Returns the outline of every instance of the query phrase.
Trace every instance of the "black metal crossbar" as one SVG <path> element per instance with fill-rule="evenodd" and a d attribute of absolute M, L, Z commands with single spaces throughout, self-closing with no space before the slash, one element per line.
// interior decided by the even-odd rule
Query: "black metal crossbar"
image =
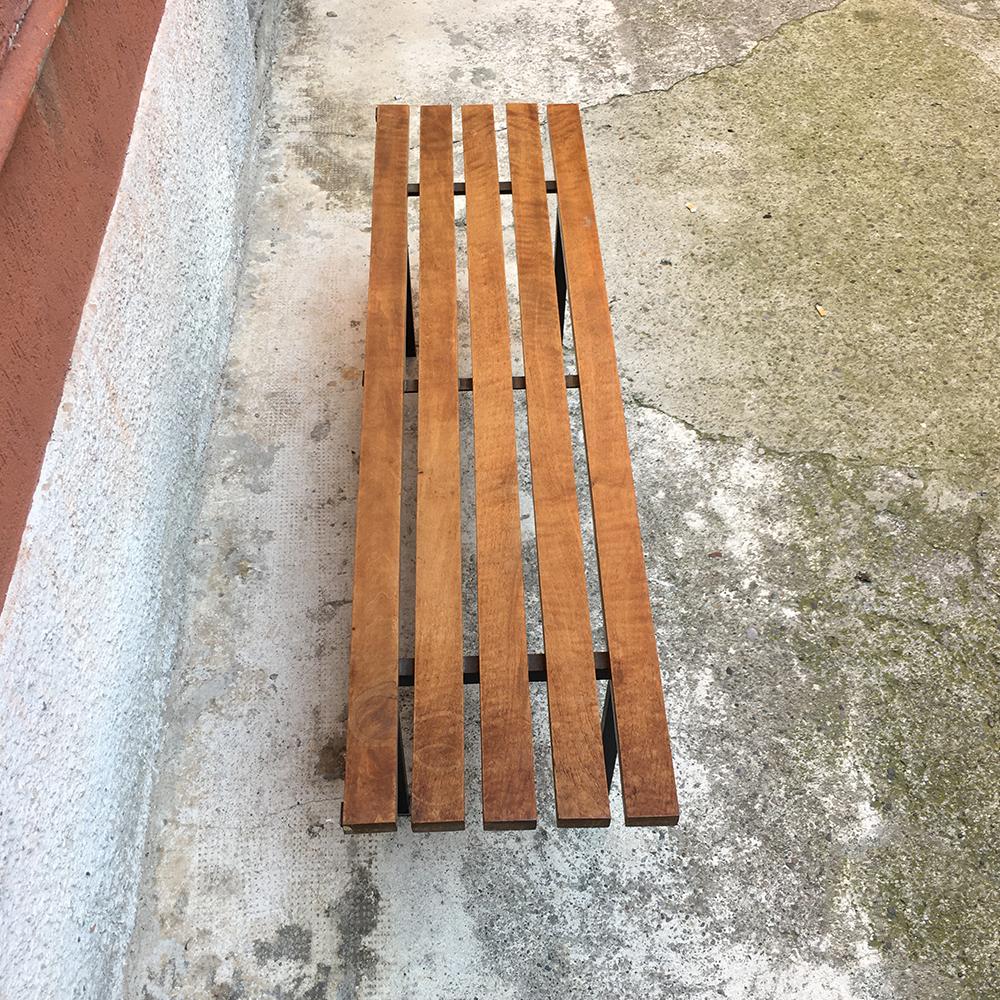
<path fill-rule="evenodd" d="M 473 379 L 469 377 L 460 377 L 458 381 L 458 388 L 460 392 L 473 392 Z M 404 393 L 415 393 L 419 391 L 419 379 L 404 379 Z M 579 376 L 573 372 L 565 375 L 565 384 L 567 388 L 579 389 Z M 526 386 L 525 375 L 514 375 L 512 379 L 512 390 L 524 390 Z"/>
<path fill-rule="evenodd" d="M 511 181 L 499 181 L 499 194 L 504 195 L 512 195 L 512 186 Z M 410 183 L 407 187 L 407 193 L 408 197 L 419 197 L 420 191 L 420 187 L 419 183 Z M 465 182 L 454 182 L 454 196 L 465 196 Z M 546 180 L 546 194 L 557 194 L 556 182 L 553 180 Z"/>
<path fill-rule="evenodd" d="M 546 653 L 528 653 L 528 680 L 534 682 L 547 681 Z M 479 655 L 463 656 L 463 684 L 479 684 Z M 610 680 L 611 674 L 609 653 L 605 651 L 594 651 L 595 680 Z M 412 687 L 414 682 L 414 659 L 402 657 L 399 661 L 399 687 Z"/>

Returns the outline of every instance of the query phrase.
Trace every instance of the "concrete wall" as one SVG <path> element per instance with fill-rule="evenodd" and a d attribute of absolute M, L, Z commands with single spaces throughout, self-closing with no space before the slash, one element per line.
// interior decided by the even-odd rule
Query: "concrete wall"
<path fill-rule="evenodd" d="M 161 711 L 183 600 L 183 570 L 196 476 L 231 323 L 261 83 L 270 52 L 271 0 L 168 0 L 146 79 L 122 180 L 79 331 L 69 374 L 0 624 L 0 702 L 4 714 L 0 761 L 0 997 L 11 1000 L 119 996 L 122 955 L 132 923 Z"/>

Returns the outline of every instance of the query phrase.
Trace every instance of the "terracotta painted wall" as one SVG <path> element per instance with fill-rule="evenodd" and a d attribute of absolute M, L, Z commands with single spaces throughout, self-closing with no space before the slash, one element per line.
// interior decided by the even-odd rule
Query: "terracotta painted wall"
<path fill-rule="evenodd" d="M 0 0 L 0 61 L 1 63 L 11 44 L 19 23 L 31 0 Z"/>
<path fill-rule="evenodd" d="M 70 0 L 6 159 L 0 169 L 0 607 L 5 595 L 60 398 L 80 318 L 117 188 L 149 57 L 163 9 L 163 0 Z M 9 17 L 12 0 L 0 0 L 0 16 Z M 0 63 L 0 88 L 3 82 L 6 60 Z"/>

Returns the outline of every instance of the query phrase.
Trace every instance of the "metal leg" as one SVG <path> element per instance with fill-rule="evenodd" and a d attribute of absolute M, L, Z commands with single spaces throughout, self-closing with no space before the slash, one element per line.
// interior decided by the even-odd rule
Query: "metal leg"
<path fill-rule="evenodd" d="M 397 718 L 397 812 L 401 815 L 406 816 L 410 815 L 410 799 L 408 787 L 401 723 Z"/>
<path fill-rule="evenodd" d="M 409 256 L 407 256 L 407 286 L 406 309 L 406 357 L 416 357 L 415 325 L 414 320 L 411 277 L 410 269 Z"/>
<path fill-rule="evenodd" d="M 618 754 L 618 743 L 612 684 L 609 680 L 607 688 L 602 715 L 601 726 L 607 784 L 610 790 L 613 780 Z"/>
<path fill-rule="evenodd" d="M 564 342 L 565 317 L 567 290 L 566 275 L 559 214 L 557 208 L 556 225 L 556 234 L 554 254 L 555 260 L 555 279 L 560 322 L 561 338 Z"/>

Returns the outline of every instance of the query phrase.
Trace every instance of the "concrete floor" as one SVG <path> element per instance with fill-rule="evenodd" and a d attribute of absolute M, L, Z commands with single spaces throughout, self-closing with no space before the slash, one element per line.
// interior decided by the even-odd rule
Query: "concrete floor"
<path fill-rule="evenodd" d="M 996 134 L 1000 96 L 1000 5 L 990 0 L 684 2 L 553 0 L 547 4 L 391 0 L 377 9 L 333 0 L 289 0 L 281 35 L 237 324 L 206 465 L 191 558 L 191 590 L 183 646 L 174 676 L 148 843 L 148 870 L 126 978 L 134 1000 L 529 998 L 982 998 L 999 996 L 998 687 L 1000 217 Z M 541 788 L 538 831 L 484 835 L 479 824 L 475 691 L 467 695 L 469 829 L 461 834 L 345 836 L 339 828 L 352 551 L 367 264 L 373 103 L 492 101 L 574 99 L 587 107 L 584 117 L 613 308 L 684 816 L 676 830 L 624 830 L 618 810 L 610 831 L 555 830 L 542 691 L 534 702 Z M 536 590 L 528 587 L 533 648 L 540 648 Z M 525 558 L 532 562 L 530 503 L 525 502 Z"/>

